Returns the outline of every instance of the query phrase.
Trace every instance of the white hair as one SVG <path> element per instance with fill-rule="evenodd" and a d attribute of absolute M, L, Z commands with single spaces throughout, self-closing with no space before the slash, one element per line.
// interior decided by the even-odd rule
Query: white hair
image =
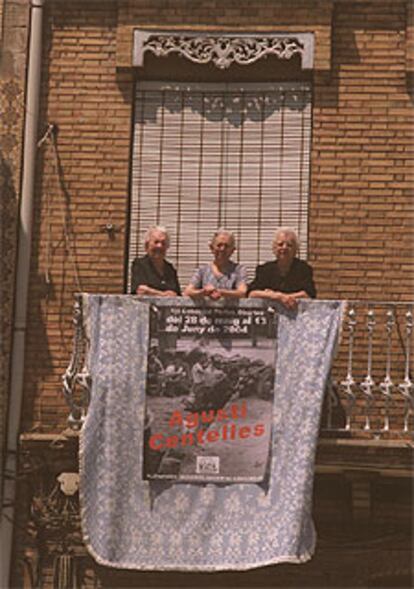
<path fill-rule="evenodd" d="M 219 227 L 214 233 L 209 243 L 210 246 L 213 246 L 215 241 L 219 236 L 224 235 L 229 237 L 230 239 L 230 243 L 231 247 L 235 249 L 236 247 L 236 239 L 234 233 L 222 227 Z"/>
<path fill-rule="evenodd" d="M 145 233 L 144 238 L 144 246 L 146 247 L 153 233 L 158 232 L 163 233 L 166 237 L 166 244 L 167 248 L 169 247 L 170 243 L 170 238 L 169 233 L 165 226 L 159 225 L 153 225 L 155 226 L 150 226 Z"/>
<path fill-rule="evenodd" d="M 276 231 L 274 235 L 272 246 L 273 246 L 273 250 L 274 252 L 277 242 L 282 234 L 288 235 L 292 240 L 293 241 L 295 246 L 296 252 L 298 252 L 300 247 L 300 244 L 298 236 L 296 232 L 293 228 L 289 227 L 279 227 Z"/>

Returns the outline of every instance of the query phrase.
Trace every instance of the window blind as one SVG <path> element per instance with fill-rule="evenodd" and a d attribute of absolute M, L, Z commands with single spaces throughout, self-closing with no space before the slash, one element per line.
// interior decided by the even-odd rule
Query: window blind
<path fill-rule="evenodd" d="M 130 215 L 129 270 L 134 257 L 144 254 L 143 236 L 148 226 L 156 224 L 167 225 L 172 240 L 168 258 L 177 268 L 182 286 L 186 284 L 197 266 L 212 259 L 207 243 L 217 227 L 223 227 L 236 233 L 237 247 L 233 259 L 246 265 L 252 278 L 256 264 L 273 258 L 271 247 L 274 231 L 278 226 L 287 225 L 297 230 L 301 243 L 300 257 L 307 257 L 310 134 L 311 120 L 311 88 L 305 83 L 251 84 L 205 84 L 137 82 L 132 163 L 132 186 Z"/>

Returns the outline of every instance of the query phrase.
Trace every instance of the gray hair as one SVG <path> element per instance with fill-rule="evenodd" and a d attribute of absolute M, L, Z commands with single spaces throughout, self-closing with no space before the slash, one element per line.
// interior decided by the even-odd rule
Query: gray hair
<path fill-rule="evenodd" d="M 293 241 L 295 246 L 296 252 L 298 252 L 300 247 L 300 244 L 298 236 L 296 232 L 293 228 L 289 227 L 279 227 L 275 232 L 272 244 L 273 251 L 275 251 L 275 247 L 277 242 L 282 234 L 288 235 L 292 240 Z"/>
<path fill-rule="evenodd" d="M 209 243 L 210 246 L 212 246 L 217 238 L 221 235 L 225 235 L 229 237 L 230 239 L 230 243 L 231 247 L 235 249 L 236 247 L 236 239 L 234 233 L 222 227 L 219 227 L 214 233 Z"/>
<path fill-rule="evenodd" d="M 169 247 L 170 243 L 170 238 L 169 233 L 165 226 L 159 225 L 153 225 L 155 226 L 150 226 L 147 230 L 144 235 L 144 246 L 146 247 L 151 237 L 154 232 L 158 232 L 163 233 L 166 237 L 166 244 L 167 248 Z"/>

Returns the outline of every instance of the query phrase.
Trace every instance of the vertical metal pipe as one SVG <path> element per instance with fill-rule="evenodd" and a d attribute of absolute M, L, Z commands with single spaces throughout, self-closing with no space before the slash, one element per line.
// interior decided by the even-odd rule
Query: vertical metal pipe
<path fill-rule="evenodd" d="M 18 440 L 23 392 L 24 355 L 31 247 L 33 207 L 37 138 L 39 112 L 42 48 L 42 25 L 44 0 L 31 0 L 30 29 L 26 94 L 21 196 L 20 200 L 18 245 L 15 292 L 15 303 L 11 366 L 11 374 L 8 419 L 6 469 L 7 476 L 4 482 L 4 505 L 1 516 L 0 539 L 0 587 L 10 587 L 10 568 L 12 552 L 16 486 Z"/>

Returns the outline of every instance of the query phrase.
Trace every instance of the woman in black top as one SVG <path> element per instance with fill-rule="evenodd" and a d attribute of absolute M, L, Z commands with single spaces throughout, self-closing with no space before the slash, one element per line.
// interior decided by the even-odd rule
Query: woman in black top
<path fill-rule="evenodd" d="M 165 227 L 159 226 L 149 227 L 145 237 L 145 245 L 146 255 L 140 258 L 135 258 L 132 264 L 131 281 L 131 294 L 155 296 L 181 296 L 181 291 L 176 270 L 172 264 L 168 262 L 165 258 L 169 245 L 169 236 Z"/>
<path fill-rule="evenodd" d="M 316 298 L 316 291 L 313 279 L 313 271 L 310 265 L 296 257 L 298 249 L 298 239 L 295 231 L 289 228 L 280 228 L 275 235 L 273 243 L 273 250 L 277 260 L 257 266 L 255 279 L 249 286 L 248 296 L 266 298 L 279 301 L 286 307 L 290 309 L 296 308 L 298 299 L 303 298 Z"/>

